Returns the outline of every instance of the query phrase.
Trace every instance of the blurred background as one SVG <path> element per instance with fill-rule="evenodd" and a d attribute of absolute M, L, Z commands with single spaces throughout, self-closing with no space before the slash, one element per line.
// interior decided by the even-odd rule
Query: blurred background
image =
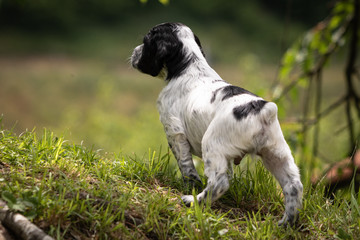
<path fill-rule="evenodd" d="M 200 39 L 210 65 L 228 82 L 238 85 L 266 98 L 272 98 L 271 88 L 276 81 L 281 58 L 287 48 L 307 30 L 326 17 L 333 5 L 332 1 L 320 0 L 276 0 L 272 1 L 260 0 L 172 0 L 168 1 L 148 0 L 105 0 L 101 1 L 89 0 L 39 0 L 35 1 L 19 0 L 1 0 L 0 5 L 0 114 L 4 128 L 13 130 L 19 134 L 27 129 L 42 132 L 44 128 L 50 129 L 59 135 L 64 134 L 66 139 L 109 152 L 143 155 L 150 149 L 168 148 L 156 108 L 157 96 L 165 84 L 160 80 L 140 73 L 130 67 L 129 61 L 133 48 L 142 42 L 143 37 L 152 26 L 163 22 L 181 22 L 189 26 Z M 288 112 L 280 111 L 280 117 L 287 139 L 291 142 L 293 138 L 292 119 L 298 117 L 301 102 L 288 100 L 292 106 Z M 332 79 L 327 89 L 329 97 L 333 91 L 338 91 L 337 79 L 342 73 L 335 61 L 326 75 Z M 342 147 L 334 142 L 331 149 L 327 146 L 326 152 L 331 151 L 329 155 L 341 157 Z M 331 143 L 329 136 L 323 135 L 327 140 Z"/>

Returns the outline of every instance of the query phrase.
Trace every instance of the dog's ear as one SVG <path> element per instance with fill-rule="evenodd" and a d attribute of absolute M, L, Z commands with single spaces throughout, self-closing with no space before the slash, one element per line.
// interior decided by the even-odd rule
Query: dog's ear
<path fill-rule="evenodd" d="M 203 56 L 205 57 L 205 53 L 204 53 L 202 48 L 201 43 L 198 37 L 194 34 L 194 37 L 196 42 L 200 49 Z"/>
<path fill-rule="evenodd" d="M 164 56 L 166 51 L 165 47 L 161 46 L 160 40 L 158 43 L 158 41 L 148 34 L 144 37 L 143 44 L 143 48 L 141 56 L 138 63 L 138 69 L 144 73 L 149 74 L 153 76 L 158 76 L 160 72 L 164 66 Z"/>
<path fill-rule="evenodd" d="M 158 76 L 161 70 L 166 67 L 168 75 L 167 74 L 167 79 L 170 79 L 176 75 L 184 69 L 183 62 L 186 56 L 182 53 L 183 45 L 176 36 L 172 33 L 153 33 L 144 37 L 144 45 L 142 55 L 139 61 L 138 65 L 138 69 L 145 73 L 149 74 L 153 76 Z"/>
<path fill-rule="evenodd" d="M 185 69 L 189 62 L 189 60 L 183 50 L 183 43 L 176 37 L 172 36 L 168 38 L 158 42 L 158 59 L 161 60 L 167 71 L 167 80 L 172 79 L 172 78 L 177 76 Z"/>

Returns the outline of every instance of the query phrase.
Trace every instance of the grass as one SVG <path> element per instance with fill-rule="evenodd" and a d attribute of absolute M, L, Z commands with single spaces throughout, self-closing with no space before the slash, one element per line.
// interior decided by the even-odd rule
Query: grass
<path fill-rule="evenodd" d="M 260 161 L 244 161 L 241 169 L 237 166 L 230 190 L 218 201 L 211 205 L 207 205 L 195 203 L 193 207 L 187 208 L 180 201 L 180 196 L 189 191 L 183 184 L 174 160 L 168 150 L 150 151 L 148 156 L 139 157 L 105 153 L 66 141 L 64 137 L 58 137 L 50 131 L 46 130 L 40 135 L 31 130 L 18 135 L 14 134 L 11 130 L 0 129 L 0 187 L 1 197 L 14 211 L 21 212 L 50 235 L 57 239 L 356 239 L 360 234 L 360 198 L 353 189 L 338 192 L 334 200 L 325 199 L 322 193 L 324 188 L 321 184 L 315 188 L 310 187 L 306 180 L 303 200 L 304 208 L 301 214 L 299 224 L 294 228 L 279 228 L 276 223 L 282 216 L 284 209 L 282 201 L 283 196 L 275 180 L 262 166 Z"/>

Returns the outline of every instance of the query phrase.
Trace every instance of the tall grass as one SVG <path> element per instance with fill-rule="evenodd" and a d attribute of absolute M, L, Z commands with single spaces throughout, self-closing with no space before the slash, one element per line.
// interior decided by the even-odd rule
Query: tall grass
<path fill-rule="evenodd" d="M 282 193 L 274 178 L 264 169 L 260 161 L 250 158 L 235 170 L 230 190 L 219 200 L 211 205 L 195 203 L 192 207 L 188 208 L 181 203 L 180 196 L 188 190 L 183 184 L 174 160 L 170 152 L 166 149 L 151 151 L 145 156 L 128 156 L 120 154 L 111 154 L 93 150 L 67 141 L 63 136 L 58 137 L 46 129 L 40 136 L 31 130 L 17 136 L 11 131 L 1 129 L 0 134 L 0 186 L 1 198 L 6 201 L 12 210 L 22 213 L 56 239 L 278 239 L 357 239 L 360 234 L 360 198 L 353 186 L 348 192 L 338 192 L 333 201 L 323 197 L 324 186 L 320 184 L 315 188 L 305 183 L 303 204 L 305 208 L 301 211 L 299 223 L 293 228 L 278 227 L 276 223 L 282 216 L 284 210 Z"/>

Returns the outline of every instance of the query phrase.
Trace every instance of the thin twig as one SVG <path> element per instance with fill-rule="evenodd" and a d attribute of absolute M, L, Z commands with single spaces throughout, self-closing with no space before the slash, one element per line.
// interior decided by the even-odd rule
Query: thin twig
<path fill-rule="evenodd" d="M 302 130 L 301 130 L 303 137 L 302 143 L 302 147 L 305 147 L 307 140 L 307 127 L 309 127 L 305 124 L 303 123 L 307 122 L 309 109 L 311 92 L 311 88 L 312 78 L 310 78 L 307 90 L 306 89 L 303 107 L 302 127 Z"/>
<path fill-rule="evenodd" d="M 354 104 L 360 115 L 360 107 L 358 103 L 359 99 L 354 89 L 353 82 L 353 75 L 355 71 L 355 65 L 357 56 L 358 38 L 359 17 L 360 5 L 359 0 L 354 0 L 354 14 L 350 24 L 352 28 L 352 34 L 350 39 L 348 60 L 346 65 L 345 72 L 346 82 L 347 88 L 346 111 L 346 115 L 349 127 L 348 130 L 349 130 L 350 152 L 354 149 L 355 145 L 355 138 L 354 127 L 352 119 L 351 106 L 351 102 L 354 101 Z"/>
<path fill-rule="evenodd" d="M 360 73 L 358 69 L 353 70 L 356 72 L 354 73 L 360 82 Z"/>
<path fill-rule="evenodd" d="M 307 122 L 303 122 L 303 124 L 305 124 L 309 126 L 317 124 L 321 119 L 325 117 L 333 111 L 335 110 L 344 103 L 345 103 L 347 96 L 343 96 L 327 107 L 327 108 L 317 115 L 315 119 L 309 120 Z"/>
<path fill-rule="evenodd" d="M 345 111 L 347 119 L 349 134 L 349 143 L 351 147 L 351 149 L 353 149 L 353 145 L 355 141 L 354 130 L 354 128 L 351 113 L 351 99 L 349 95 L 346 102 L 346 106 Z"/>
<path fill-rule="evenodd" d="M 319 119 L 321 105 L 322 95 L 322 70 L 320 69 L 316 76 L 315 86 L 316 90 L 315 105 L 315 111 L 316 119 Z M 316 124 L 313 137 L 314 141 L 313 142 L 313 151 L 311 163 L 311 169 L 313 169 L 315 164 L 315 158 L 317 157 L 318 153 L 319 141 L 320 123 L 319 123 L 317 124 Z"/>

